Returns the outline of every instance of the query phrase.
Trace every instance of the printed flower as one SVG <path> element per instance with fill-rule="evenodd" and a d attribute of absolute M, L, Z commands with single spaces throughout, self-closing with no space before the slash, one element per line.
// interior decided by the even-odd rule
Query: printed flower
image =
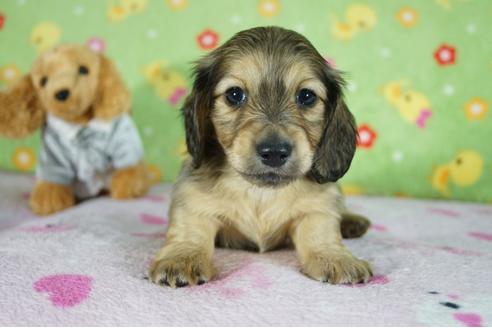
<path fill-rule="evenodd" d="M 466 103 L 464 107 L 466 115 L 469 120 L 480 120 L 484 118 L 488 111 L 488 103 L 484 100 L 480 98 L 472 98 L 471 100 Z"/>
<path fill-rule="evenodd" d="M 208 29 L 206 30 L 205 30 L 197 36 L 197 41 L 200 47 L 201 48 L 205 50 L 210 50 L 215 48 L 218 44 L 219 38 L 219 36 L 215 31 Z"/>
<path fill-rule="evenodd" d="M 434 52 L 434 57 L 438 64 L 442 66 L 453 64 L 455 63 L 456 57 L 456 51 L 455 47 L 449 45 L 443 44 Z"/>
<path fill-rule="evenodd" d="M 366 124 L 362 124 L 364 125 L 359 126 L 357 130 L 358 133 L 357 138 L 357 146 L 363 148 L 371 148 L 377 136 L 377 133 Z"/>
<path fill-rule="evenodd" d="M 1 30 L 4 26 L 6 18 L 4 14 L 2 13 L 0 13 L 0 28 Z"/>
<path fill-rule="evenodd" d="M 396 15 L 396 18 L 402 26 L 408 28 L 412 27 L 417 23 L 418 19 L 418 13 L 412 8 L 408 7 L 404 7 L 399 10 Z"/>
<path fill-rule="evenodd" d="M 277 15 L 280 10 L 280 2 L 277 0 L 260 0 L 258 6 L 258 10 L 261 15 L 265 17 L 271 17 Z"/>
<path fill-rule="evenodd" d="M 88 40 L 87 39 L 86 45 L 92 50 L 97 53 L 104 53 L 104 52 L 106 48 L 106 44 L 104 40 L 100 38 L 96 37 L 93 37 Z"/>
<path fill-rule="evenodd" d="M 12 64 L 8 65 L 6 65 L 2 67 L 0 67 L 0 80 L 8 85 L 10 85 L 13 83 L 20 77 L 21 73 L 19 69 L 16 65 Z"/>
<path fill-rule="evenodd" d="M 166 3 L 171 10 L 173 11 L 177 11 L 182 10 L 186 8 L 188 4 L 188 1 L 186 0 L 166 0 Z"/>
<path fill-rule="evenodd" d="M 32 149 L 25 147 L 18 147 L 14 152 L 12 159 L 14 166 L 18 169 L 22 171 L 27 171 L 33 168 L 35 164 L 36 160 L 35 155 Z"/>

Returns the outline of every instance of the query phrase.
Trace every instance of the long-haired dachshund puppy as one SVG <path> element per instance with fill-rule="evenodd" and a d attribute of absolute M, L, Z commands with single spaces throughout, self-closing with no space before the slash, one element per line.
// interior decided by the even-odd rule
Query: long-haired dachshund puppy
<path fill-rule="evenodd" d="M 368 229 L 369 221 L 363 217 L 345 212 L 341 191 L 334 182 L 345 174 L 355 153 L 356 132 L 354 119 L 343 100 L 342 89 L 343 82 L 338 72 L 330 67 L 307 39 L 295 32 L 276 27 L 260 27 L 240 32 L 222 46 L 206 56 L 197 63 L 193 88 L 182 109 L 185 123 L 187 145 L 191 158 L 186 162 L 173 190 L 166 244 L 158 253 L 150 271 L 152 282 L 173 287 L 200 284 L 210 280 L 214 274 L 212 259 L 215 244 L 225 247 L 257 250 L 263 252 L 290 244 L 295 246 L 303 273 L 314 279 L 332 284 L 366 282 L 372 275 L 370 264 L 353 256 L 342 243 L 342 237 L 359 237 Z"/>

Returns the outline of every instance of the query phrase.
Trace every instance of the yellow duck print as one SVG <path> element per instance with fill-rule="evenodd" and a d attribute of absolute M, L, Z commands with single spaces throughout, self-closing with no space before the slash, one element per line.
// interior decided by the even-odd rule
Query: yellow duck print
<path fill-rule="evenodd" d="M 336 17 L 332 15 L 332 35 L 339 40 L 347 41 L 353 38 L 357 33 L 369 31 L 374 27 L 377 22 L 377 17 L 375 11 L 367 5 L 363 4 L 353 4 L 347 7 L 345 15 L 345 21 L 341 21 Z"/>
<path fill-rule="evenodd" d="M 391 104 L 396 107 L 403 118 L 404 119 L 409 122 L 415 124 L 420 128 L 424 128 L 428 120 L 432 114 L 430 102 L 424 94 L 407 86 L 409 83 L 405 81 L 396 81 L 385 84 L 382 88 L 382 93 Z"/>
<path fill-rule="evenodd" d="M 121 0 L 117 1 L 109 1 L 109 4 L 107 14 L 109 21 L 114 22 L 118 22 L 122 21 L 131 15 L 137 14 L 141 12 L 146 8 L 147 4 L 147 0 Z"/>
<path fill-rule="evenodd" d="M 188 4 L 188 0 L 166 0 L 166 3 L 169 8 L 173 11 L 177 11 L 182 10 L 186 8 Z"/>
<path fill-rule="evenodd" d="M 481 155 L 477 152 L 473 150 L 464 150 L 459 152 L 451 162 L 441 165 L 434 169 L 431 179 L 432 187 L 446 196 L 450 195 L 448 186 L 450 181 L 460 187 L 466 187 L 472 185 L 479 179 L 482 174 L 483 168 L 483 161 Z"/>
<path fill-rule="evenodd" d="M 170 104 L 175 105 L 186 95 L 186 81 L 180 73 L 169 68 L 168 64 L 164 61 L 148 64 L 144 69 L 144 74 L 147 80 L 154 88 L 156 94 L 161 98 L 168 101 Z"/>
<path fill-rule="evenodd" d="M 61 35 L 61 31 L 59 27 L 55 23 L 49 22 L 42 22 L 35 26 L 31 33 L 31 37 L 30 39 L 31 43 L 36 49 L 39 54 L 52 47 L 59 41 Z"/>

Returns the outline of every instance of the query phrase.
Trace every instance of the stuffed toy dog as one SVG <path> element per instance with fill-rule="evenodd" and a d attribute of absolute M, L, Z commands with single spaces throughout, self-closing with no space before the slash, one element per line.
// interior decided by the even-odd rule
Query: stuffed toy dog
<path fill-rule="evenodd" d="M 36 171 L 37 182 L 30 198 L 30 206 L 36 214 L 47 215 L 72 206 L 78 200 L 98 195 L 102 191 L 108 188 L 112 198 L 125 199 L 144 195 L 150 184 L 150 176 L 143 161 L 143 146 L 135 125 L 129 114 L 131 101 L 129 93 L 111 61 L 83 46 L 73 45 L 62 45 L 42 54 L 34 63 L 30 72 L 8 91 L 0 94 L 0 134 L 12 138 L 23 138 L 41 127 L 42 131 L 42 144 Z"/>

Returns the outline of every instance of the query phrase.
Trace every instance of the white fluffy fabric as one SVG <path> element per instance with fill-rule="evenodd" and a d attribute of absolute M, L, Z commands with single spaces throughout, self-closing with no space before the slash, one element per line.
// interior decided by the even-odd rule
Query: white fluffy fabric
<path fill-rule="evenodd" d="M 314 281 L 300 273 L 294 250 L 284 250 L 263 254 L 232 250 L 216 250 L 215 261 L 219 274 L 215 280 L 202 286 L 173 289 L 156 286 L 145 279 L 150 260 L 163 243 L 169 199 L 170 185 L 160 185 L 152 189 L 148 196 L 135 201 L 116 201 L 106 197 L 86 201 L 73 208 L 45 218 L 35 217 L 27 208 L 27 196 L 35 180 L 30 176 L 0 172 L 0 325 L 104 325 L 166 326 L 197 325 L 215 326 L 232 325 L 298 325 L 407 326 L 411 325 L 492 326 L 492 209 L 491 205 L 421 200 L 360 197 L 349 197 L 347 202 L 350 209 L 369 217 L 374 225 L 362 239 L 345 241 L 347 245 L 356 255 L 373 263 L 375 276 L 369 284 L 352 286 L 335 286 Z"/>

